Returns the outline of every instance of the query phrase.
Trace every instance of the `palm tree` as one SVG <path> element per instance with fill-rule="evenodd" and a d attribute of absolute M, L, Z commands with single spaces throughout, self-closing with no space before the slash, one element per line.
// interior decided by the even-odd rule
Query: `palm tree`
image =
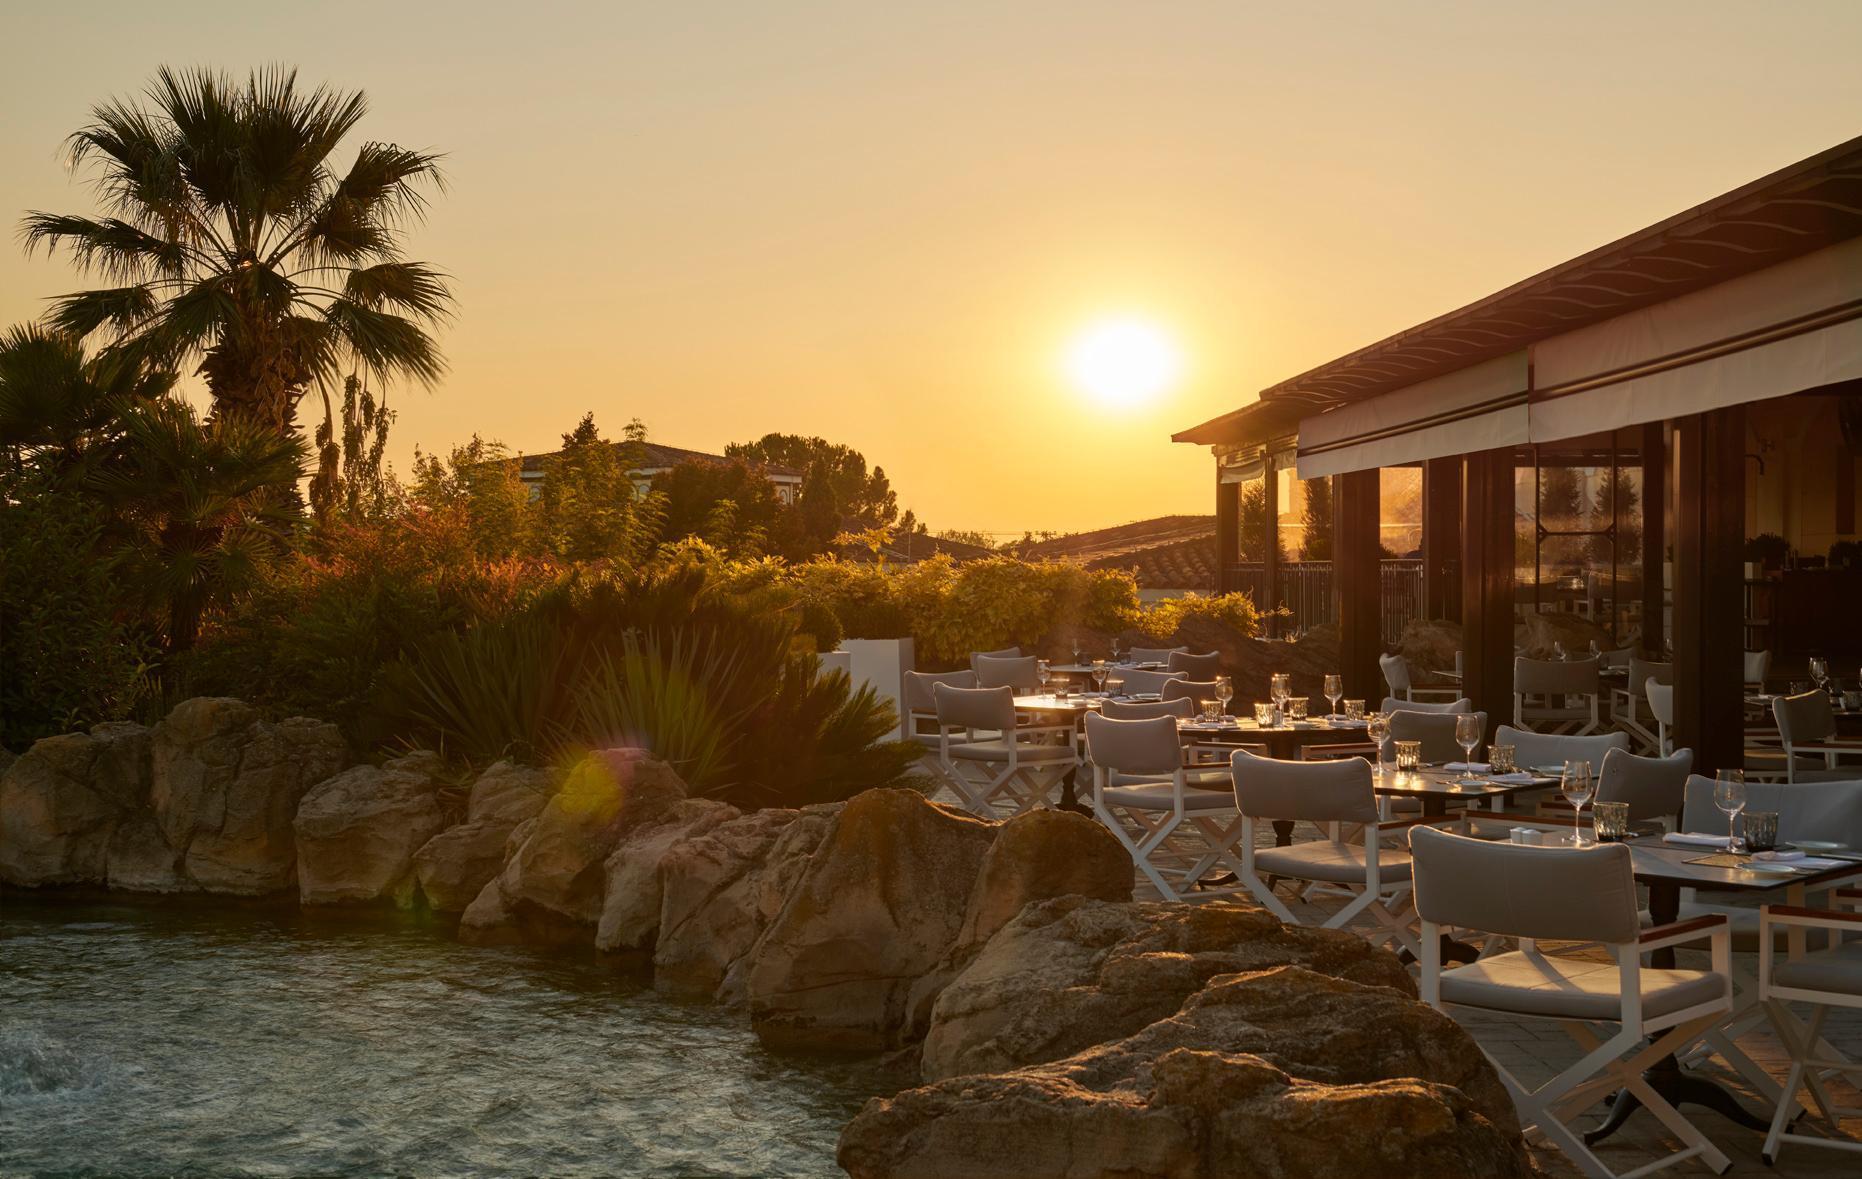
<path fill-rule="evenodd" d="M 0 449 L 15 469 L 36 466 L 55 479 L 67 477 L 114 435 L 116 416 L 122 405 L 167 395 L 175 382 L 172 372 L 146 370 L 120 356 L 90 357 L 77 338 L 35 325 L 21 325 L 0 335 Z"/>
<path fill-rule="evenodd" d="M 112 454 L 90 475 L 89 485 L 113 511 L 134 571 L 152 609 L 166 612 L 166 644 L 171 653 L 192 647 L 207 607 L 214 601 L 247 593 L 266 563 L 281 552 L 298 513 L 278 488 L 292 485 L 303 473 L 307 449 L 300 439 L 279 434 L 270 425 L 239 416 L 202 423 L 190 406 L 175 397 L 125 407 L 119 419 L 121 435 Z"/>
<path fill-rule="evenodd" d="M 143 102 L 112 100 L 93 109 L 92 122 L 68 140 L 72 166 L 94 165 L 103 217 L 30 212 L 22 226 L 28 249 L 67 247 L 82 270 L 120 285 L 77 292 L 55 300 L 49 323 L 81 338 L 103 333 L 114 351 L 175 370 L 197 357 L 219 418 L 246 417 L 285 434 L 293 428 L 297 403 L 314 381 L 330 386 L 343 372 L 363 369 L 380 383 L 399 377 L 431 383 L 444 366 L 429 329 L 449 316 L 452 301 L 442 272 L 403 257 L 403 229 L 425 211 L 424 189 L 439 187 L 438 156 L 376 142 L 363 142 L 345 171 L 331 157 L 367 111 L 365 95 L 323 88 L 300 92 L 293 69 L 254 71 L 242 87 L 223 73 L 162 68 Z"/>

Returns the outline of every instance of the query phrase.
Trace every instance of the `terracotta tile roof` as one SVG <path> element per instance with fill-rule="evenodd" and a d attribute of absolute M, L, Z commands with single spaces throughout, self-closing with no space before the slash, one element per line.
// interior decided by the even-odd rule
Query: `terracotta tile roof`
<path fill-rule="evenodd" d="M 733 461 L 725 456 L 657 443 L 648 442 L 637 444 L 642 453 L 642 461 L 632 470 L 655 470 L 674 467 L 682 463 L 695 461 L 717 463 Z M 555 457 L 559 452 L 522 456 L 521 460 L 523 472 L 541 472 L 547 461 Z M 803 472 L 797 469 L 777 464 L 751 464 L 770 475 L 785 476 L 801 479 Z M 623 442 L 612 443 L 617 450 L 630 444 Z"/>
<path fill-rule="evenodd" d="M 1161 517 L 1017 546 L 1018 554 L 1031 559 L 1075 560 L 1090 569 L 1135 570 L 1140 588 L 1212 590 L 1215 582 L 1214 515 L 1181 515 Z"/>

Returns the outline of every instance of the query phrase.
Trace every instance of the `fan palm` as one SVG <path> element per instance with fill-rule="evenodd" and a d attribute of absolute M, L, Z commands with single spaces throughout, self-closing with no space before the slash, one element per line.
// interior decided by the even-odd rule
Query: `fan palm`
<path fill-rule="evenodd" d="M 28 247 L 68 248 L 81 269 L 119 285 L 73 293 L 54 300 L 50 324 L 82 338 L 104 334 L 115 351 L 176 369 L 195 358 L 213 396 L 215 417 L 245 417 L 285 434 L 292 429 L 298 402 L 310 386 L 359 367 L 384 382 L 398 377 L 432 382 L 444 366 L 428 330 L 449 315 L 452 300 L 443 273 L 403 257 L 403 229 L 425 210 L 424 190 L 439 186 L 438 156 L 367 141 L 341 171 L 332 156 L 367 111 L 365 95 L 319 87 L 306 94 L 288 69 L 255 70 L 242 86 L 219 72 L 162 68 L 143 103 L 117 99 L 93 108 L 92 123 L 69 138 L 72 166 L 94 165 L 104 216 L 29 213 L 22 228 Z"/>
<path fill-rule="evenodd" d="M 190 406 L 176 398 L 126 406 L 119 418 L 121 435 L 111 455 L 90 474 L 89 483 L 114 514 L 134 570 L 152 608 L 166 612 L 166 644 L 171 653 L 193 646 L 205 611 L 214 600 L 235 597 L 249 590 L 266 563 L 281 552 L 298 513 L 278 489 L 293 484 L 303 473 L 307 449 L 299 439 L 282 435 L 266 424 L 236 416 L 203 424 Z"/>
<path fill-rule="evenodd" d="M 35 325 L 23 325 L 0 334 L 0 447 L 19 460 L 41 467 L 54 477 L 65 477 L 114 432 L 115 415 L 121 404 L 163 396 L 173 387 L 173 373 L 151 372 L 118 356 L 89 357 L 77 338 Z"/>

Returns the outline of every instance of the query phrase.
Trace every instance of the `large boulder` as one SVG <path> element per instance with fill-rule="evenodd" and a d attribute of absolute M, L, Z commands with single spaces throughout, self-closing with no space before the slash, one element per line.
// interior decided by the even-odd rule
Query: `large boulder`
<path fill-rule="evenodd" d="M 374 766 L 357 766 L 327 779 L 304 795 L 294 822 L 298 848 L 298 883 L 301 902 L 311 904 L 391 900 L 405 908 L 411 904 L 416 888 L 413 860 L 416 852 L 445 826 L 446 816 L 440 798 L 442 762 L 437 753 L 421 751 Z"/>
<path fill-rule="evenodd" d="M 256 709 L 235 699 L 202 697 L 181 702 L 153 731 L 151 801 L 162 839 L 175 851 L 182 875 L 207 892 L 258 896 L 291 888 L 295 880 L 296 844 L 292 824 L 302 798 L 309 788 L 339 772 L 348 762 L 347 748 L 336 726 L 302 717 L 273 722 L 262 721 Z"/>
<path fill-rule="evenodd" d="M 1101 1042 L 1132 1033 L 1177 1011 L 1184 1001 L 1218 975 L 1295 964 L 1319 973 L 1415 995 L 1414 983 L 1395 955 L 1351 933 L 1282 924 L 1265 910 L 1222 902 L 1190 906 L 1160 902 L 1110 903 L 1071 896 L 1030 905 L 992 937 L 973 962 L 936 996 L 922 1053 L 922 1075 L 929 1081 L 968 1073 L 995 1072 L 1061 1059 Z"/>
<path fill-rule="evenodd" d="M 702 835 L 741 813 L 731 805 L 712 799 L 685 799 L 651 821 L 637 828 L 618 844 L 604 863 L 605 877 L 603 903 L 595 938 L 596 949 L 609 953 L 652 949 L 659 929 L 663 903 L 661 865 L 668 851 L 680 841 Z"/>
<path fill-rule="evenodd" d="M 992 1075 L 965 1075 L 869 1102 L 843 1132 L 837 1160 L 854 1179 L 1068 1179 L 1085 1174 L 1171 1179 L 1223 1175 L 1308 1179 L 1363 1175 L 1528 1177 L 1533 1174 L 1510 1100 L 1474 1041 L 1454 1021 L 1392 988 L 1366 986 L 1291 966 L 1218 978 L 1171 1016 L 1126 1037 L 1056 1061 Z"/>
<path fill-rule="evenodd" d="M 671 767 L 631 748 L 592 753 L 572 767 L 561 788 L 535 816 L 530 833 L 506 863 L 498 880 L 506 905 L 546 940 L 592 940 L 601 913 L 605 886 L 604 862 L 619 842 L 637 828 L 655 820 L 685 798 L 685 785 Z"/>
<path fill-rule="evenodd" d="M 826 804 L 803 809 L 767 808 L 726 821 L 671 844 L 661 857 L 659 871 L 662 901 L 654 957 L 654 986 L 660 991 L 691 997 L 716 997 L 731 1002 L 742 1001 L 741 967 L 775 917 L 800 867 L 825 835 L 839 804 Z M 727 977 L 737 979 L 726 989 Z"/>
<path fill-rule="evenodd" d="M 759 945 L 745 981 L 753 1028 L 765 1042 L 851 1050 L 895 1048 L 909 1036 L 909 1001 L 914 982 L 937 965 L 962 929 L 972 889 L 998 826 L 933 803 L 915 791 L 881 787 L 857 795 L 841 809 Z"/>
<path fill-rule="evenodd" d="M 120 828 L 147 820 L 150 775 L 148 730 L 132 723 L 105 723 L 86 733 L 69 733 L 41 739 L 0 774 L 0 881 L 26 886 L 107 882 L 111 843 Z"/>
<path fill-rule="evenodd" d="M 546 803 L 554 783 L 549 771 L 502 760 L 485 770 L 470 788 L 465 821 L 434 835 L 416 853 L 413 861 L 416 879 L 428 906 L 439 913 L 463 912 L 501 870 L 505 862 L 505 846 L 516 826 L 536 815 Z"/>
<path fill-rule="evenodd" d="M 1033 902 L 1066 896 L 1112 902 L 1131 901 L 1135 870 L 1129 853 L 1101 823 L 1074 812 L 1038 808 L 1011 818 L 1000 826 L 977 875 L 958 934 L 938 965 L 914 982 L 910 1004 L 913 1034 L 922 1035 L 929 1022 L 933 1001 L 951 979 L 968 966 L 993 936 Z"/>

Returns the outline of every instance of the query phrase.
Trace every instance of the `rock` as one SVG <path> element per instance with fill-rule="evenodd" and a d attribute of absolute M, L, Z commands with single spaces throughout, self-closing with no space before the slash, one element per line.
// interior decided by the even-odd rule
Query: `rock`
<path fill-rule="evenodd" d="M 1528 658 L 1548 659 L 1556 657 L 1555 644 L 1561 644 L 1568 655 L 1578 658 L 1587 655 L 1593 641 L 1602 650 L 1616 649 L 1618 644 L 1610 631 L 1575 614 L 1563 612 L 1538 612 L 1527 610 L 1515 628 L 1515 643 Z"/>
<path fill-rule="evenodd" d="M 152 731 L 151 803 L 163 838 L 176 851 L 183 876 L 208 892 L 260 896 L 292 887 L 295 880 L 296 848 L 292 823 L 305 791 L 341 770 L 347 762 L 347 749 L 336 726 L 306 718 L 292 718 L 274 723 L 261 720 L 254 709 L 236 699 L 200 697 L 182 702 Z"/>
<path fill-rule="evenodd" d="M 881 788 L 866 791 L 844 804 L 759 946 L 745 982 L 753 1028 L 766 1043 L 856 1050 L 898 1048 L 907 1034 L 911 985 L 938 963 L 960 933 L 974 883 L 997 826 L 932 803 L 912 790 Z"/>
<path fill-rule="evenodd" d="M 1067 896 L 1028 906 L 996 935 L 935 1000 L 921 1060 L 927 1081 L 969 1073 L 996 1072 L 1060 1059 L 1107 1040 L 1130 1034 L 1177 1011 L 1184 1001 L 1217 975 L 1295 964 L 1319 973 L 1415 995 L 1415 985 L 1396 957 L 1347 932 L 1283 925 L 1265 910 L 1222 902 L 1190 906 L 1160 902 L 1112 903 Z"/>
<path fill-rule="evenodd" d="M 546 803 L 554 781 L 547 771 L 502 761 L 486 769 L 470 788 L 466 821 L 434 835 L 415 854 L 413 863 L 417 882 L 429 906 L 436 912 L 462 912 L 482 892 L 486 883 L 499 874 L 507 858 L 506 846 L 519 826 L 536 815 Z"/>
<path fill-rule="evenodd" d="M 666 763 L 647 759 L 638 750 L 610 750 L 588 755 L 571 770 L 562 787 L 530 822 L 535 825 L 505 864 L 499 879 L 504 900 L 525 924 L 550 940 L 592 936 L 601 914 L 605 884 L 604 860 L 628 833 L 665 813 L 686 797 L 684 784 Z"/>
<path fill-rule="evenodd" d="M 799 855 L 805 858 L 826 832 L 832 807 L 803 810 L 772 808 L 748 813 L 671 844 L 663 854 L 659 866 L 662 901 L 654 959 L 654 986 L 659 991 L 694 997 L 717 996 L 732 968 L 748 955 L 779 909 L 783 896 L 772 896 L 771 878 L 785 873 L 784 864 Z"/>
<path fill-rule="evenodd" d="M 198 891 L 198 887 L 183 874 L 178 854 L 167 842 L 152 810 L 145 809 L 123 819 L 113 833 L 109 844 L 107 886 L 116 890 L 151 893 L 176 893 Z"/>
<path fill-rule="evenodd" d="M 939 964 L 913 984 L 910 1006 L 914 1037 L 922 1035 L 929 1023 L 932 1003 L 947 984 L 972 961 L 990 939 L 1030 903 L 1063 896 L 1075 896 L 1111 902 L 1131 901 L 1135 870 L 1129 853 L 1100 823 L 1074 812 L 1040 809 L 1017 815 L 1000 825 L 971 891 L 961 929 Z"/>
<path fill-rule="evenodd" d="M 132 723 L 105 723 L 86 733 L 69 733 L 41 739 L 0 774 L 0 881 L 26 886 L 107 882 L 110 844 L 120 825 L 147 814 L 150 778 L 148 730 Z"/>
<path fill-rule="evenodd" d="M 1406 624 L 1399 638 L 1398 651 L 1409 663 L 1413 680 L 1418 683 L 1432 682 L 1431 672 L 1454 671 L 1458 654 L 1462 651 L 1463 635 L 1461 624 L 1452 621 L 1416 619 Z"/>
<path fill-rule="evenodd" d="M 1449 1018 L 1393 989 L 1364 985 L 1288 966 L 1217 978 L 1174 1015 L 1126 1037 L 1059 1060 L 995 1075 L 965 1075 L 869 1102 L 843 1132 L 837 1160 L 854 1179 L 1041 1179 L 1096 1175 L 1188 1179 L 1215 1174 L 1295 1178 L 1369 1175 L 1532 1176 L 1510 1100 L 1473 1040 Z"/>
<path fill-rule="evenodd" d="M 437 753 L 422 751 L 375 766 L 357 766 L 329 778 L 305 793 L 294 822 L 298 851 L 297 871 L 300 899 L 307 905 L 392 899 L 405 906 L 414 896 L 414 854 L 445 825 L 445 815 L 438 796 L 442 763 Z"/>
<path fill-rule="evenodd" d="M 503 895 L 499 879 L 494 878 L 485 884 L 479 894 L 463 911 L 457 933 L 459 940 L 467 945 L 488 946 L 520 944 L 524 939 L 524 931 Z"/>
<path fill-rule="evenodd" d="M 654 820 L 637 828 L 617 845 L 604 864 L 605 879 L 602 909 L 596 931 L 595 948 L 604 952 L 652 949 L 659 928 L 663 899 L 661 863 L 669 849 L 677 842 L 700 835 L 741 814 L 734 806 L 711 799 L 685 799 Z"/>
<path fill-rule="evenodd" d="M 737 1006 L 747 1004 L 748 976 L 761 944 L 845 804 L 829 803 L 805 806 L 795 820 L 782 829 L 760 863 L 744 874 L 739 885 L 719 897 L 722 903 L 743 903 L 757 940 L 730 964 L 715 996 L 718 1001 Z"/>

